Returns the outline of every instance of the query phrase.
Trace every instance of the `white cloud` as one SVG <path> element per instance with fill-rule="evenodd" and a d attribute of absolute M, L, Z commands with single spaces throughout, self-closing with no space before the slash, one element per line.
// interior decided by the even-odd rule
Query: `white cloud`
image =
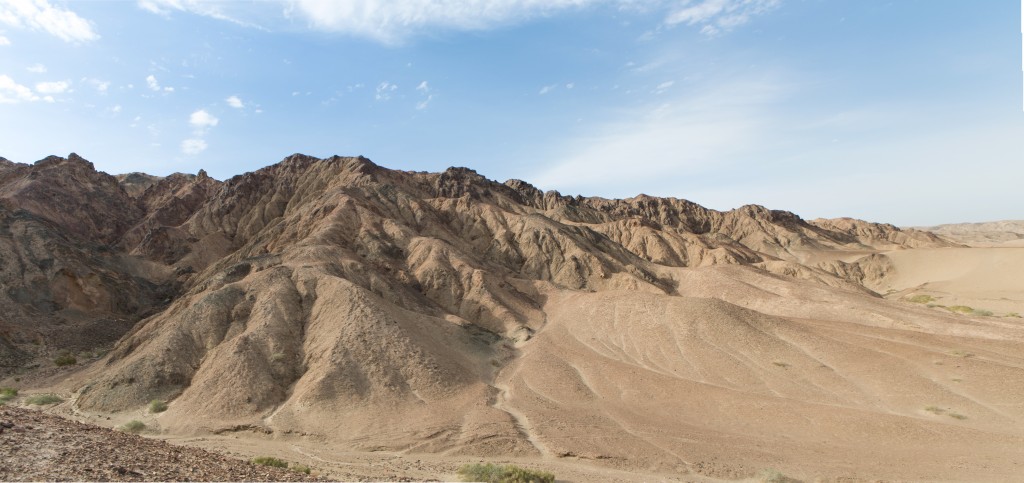
<path fill-rule="evenodd" d="M 422 110 L 427 108 L 433 97 L 430 86 L 426 80 L 424 80 L 415 88 L 419 92 L 427 97 L 416 103 L 416 110 Z"/>
<path fill-rule="evenodd" d="M 100 93 L 106 93 L 111 83 L 109 81 L 105 81 L 97 79 L 89 78 L 83 78 L 81 81 L 90 85 L 94 88 Z"/>
<path fill-rule="evenodd" d="M 723 31 L 727 31 L 746 23 L 754 16 L 766 13 L 776 8 L 781 4 L 781 0 L 702 0 L 694 4 L 691 0 L 682 2 L 679 7 L 671 11 L 665 20 L 665 24 L 672 26 L 680 24 L 693 25 L 702 24 L 701 33 L 708 36 L 714 36 Z"/>
<path fill-rule="evenodd" d="M 122 110 L 122 106 L 120 105 L 116 105 L 112 107 L 111 106 L 110 111 L 114 114 L 119 114 Z"/>
<path fill-rule="evenodd" d="M 45 65 L 38 63 L 26 68 L 27 71 L 34 73 L 46 73 L 47 69 Z"/>
<path fill-rule="evenodd" d="M 6 75 L 0 75 L 0 104 L 11 104 L 23 101 L 37 101 L 41 99 L 36 95 L 27 87 L 16 82 L 10 77 Z"/>
<path fill-rule="evenodd" d="M 7 46 L 12 45 L 10 41 L 6 36 L 0 35 L 0 46 Z"/>
<path fill-rule="evenodd" d="M 574 88 L 575 86 L 575 84 L 573 83 L 567 83 L 565 86 L 565 88 L 570 90 Z"/>
<path fill-rule="evenodd" d="M 198 129 L 205 129 L 216 126 L 219 122 L 219 119 L 218 119 L 203 109 L 199 109 L 190 115 L 189 123 L 194 127 Z"/>
<path fill-rule="evenodd" d="M 654 92 L 656 94 L 661 94 L 663 93 L 674 85 L 675 81 L 667 81 L 661 83 L 655 87 Z"/>
<path fill-rule="evenodd" d="M 710 87 L 698 94 L 677 97 L 668 101 L 623 111 L 612 116 L 613 120 L 591 126 L 586 134 L 569 139 L 556 150 L 564 154 L 556 155 L 540 172 L 529 174 L 529 178 L 545 189 L 557 189 L 570 193 L 599 193 L 603 196 L 629 196 L 654 190 L 680 189 L 688 177 L 743 158 L 757 156 L 758 151 L 774 142 L 771 129 L 774 124 L 766 120 L 768 110 L 784 96 L 785 87 L 773 81 L 737 82 Z"/>
<path fill-rule="evenodd" d="M 225 99 L 225 101 L 230 107 L 238 109 L 244 108 L 244 102 L 238 97 L 233 95 Z"/>
<path fill-rule="evenodd" d="M 189 155 L 196 155 L 206 150 L 208 146 L 206 142 L 202 139 L 192 138 L 183 140 L 181 144 L 181 149 L 184 154 Z"/>
<path fill-rule="evenodd" d="M 557 88 L 557 84 L 553 84 L 551 85 L 543 86 L 539 91 L 539 95 L 544 95 L 552 91 L 556 88 Z"/>
<path fill-rule="evenodd" d="M 389 83 L 388 81 L 384 81 L 379 84 L 376 89 L 375 99 L 379 101 L 388 101 L 391 97 L 391 93 L 397 90 L 398 86 L 394 84 Z"/>
<path fill-rule="evenodd" d="M 400 42 L 409 36 L 421 31 L 431 29 L 480 30 L 514 23 L 531 18 L 548 15 L 567 9 L 583 7 L 600 2 L 598 0 L 507 0 L 499 2 L 486 2 L 474 0 L 425 0 L 401 2 L 386 0 L 350 0 L 342 2 L 334 0 L 294 0 L 289 11 L 295 11 L 315 28 L 369 38 L 386 43 Z"/>
<path fill-rule="evenodd" d="M 442 30 L 470 31 L 498 28 L 540 18 L 602 5 L 616 7 L 623 15 L 646 15 L 651 12 L 667 11 L 663 27 L 681 24 L 708 24 L 705 33 L 724 31 L 748 21 L 750 17 L 775 8 L 782 0 L 511 0 L 492 1 L 472 0 L 267 0 L 259 2 L 229 2 L 221 0 L 137 0 L 138 6 L 144 10 L 168 17 L 176 12 L 184 12 L 223 20 L 244 26 L 264 29 L 257 23 L 278 22 L 284 29 L 305 23 L 309 28 L 367 38 L 387 44 L 398 44 L 421 33 Z M 649 31 L 646 37 L 653 37 L 654 33 Z"/>
<path fill-rule="evenodd" d="M 153 91 L 157 92 L 161 91 L 169 93 L 174 91 L 174 87 L 161 87 L 156 77 L 151 74 L 145 78 L 148 88 Z"/>
<path fill-rule="evenodd" d="M 53 82 L 42 82 L 35 84 L 36 91 L 42 94 L 60 94 L 68 91 L 70 84 L 68 81 L 55 81 Z"/>
<path fill-rule="evenodd" d="M 231 22 L 246 27 L 263 28 L 258 25 L 240 19 L 225 12 L 225 8 L 231 8 L 233 2 L 226 2 L 222 0 L 138 0 L 138 6 L 144 10 L 167 17 L 174 11 L 185 12 Z M 239 10 L 243 14 L 259 6 L 260 2 L 254 2 Z M 267 5 L 271 2 L 263 2 Z"/>
<path fill-rule="evenodd" d="M 99 35 L 94 31 L 91 22 L 80 17 L 72 11 L 59 7 L 50 5 L 47 0 L 5 0 L 0 3 L 0 22 L 9 26 L 47 32 L 67 42 L 80 42 L 98 39 Z"/>

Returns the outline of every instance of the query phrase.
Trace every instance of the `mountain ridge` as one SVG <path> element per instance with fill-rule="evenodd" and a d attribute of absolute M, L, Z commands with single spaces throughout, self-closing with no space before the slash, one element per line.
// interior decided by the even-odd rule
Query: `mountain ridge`
<path fill-rule="evenodd" d="M 660 424 L 700 426 L 698 419 L 650 421 L 631 413 L 625 399 L 661 415 L 662 406 L 694 411 L 701 403 L 686 395 L 699 390 L 748 411 L 753 400 L 784 408 L 784 395 L 805 410 L 827 403 L 829 421 L 851 417 L 864 424 L 876 410 L 924 435 L 935 429 L 906 398 L 872 392 L 881 382 L 854 362 L 868 352 L 889 361 L 889 370 L 937 399 L 951 389 L 918 377 L 910 360 L 943 356 L 940 348 L 894 360 L 857 333 L 900 339 L 912 332 L 938 348 L 968 336 L 987 354 L 1003 354 L 998 337 L 1022 338 L 1012 329 L 883 298 L 872 289 L 895 270 L 886 251 L 959 246 L 931 233 L 848 219 L 807 221 L 790 212 L 749 205 L 720 213 L 686 200 L 640 196 L 619 200 L 544 192 L 522 180 L 492 181 L 465 167 L 431 173 L 390 170 L 362 157 L 317 158 L 296 154 L 264 168 L 217 182 L 204 173 L 112 178 L 74 156 L 0 170 L 0 220 L 15 228 L 0 231 L 0 255 L 20 262 L 0 274 L 11 289 L 0 295 L 4 309 L 24 316 L 2 321 L 0 344 L 10 375 L 33 363 L 60 375 L 48 360 L 61 351 L 101 350 L 62 382 L 73 395 L 73 409 L 84 414 L 130 414 L 155 399 L 170 401 L 169 409 L 146 422 L 174 434 L 235 434 L 304 435 L 351 449 L 554 458 L 584 456 L 619 468 L 704 468 L 686 456 L 690 450 L 717 459 L 707 447 L 642 436 Z M 809 445 L 776 439 L 775 433 L 757 433 L 727 474 L 745 475 L 767 458 L 763 445 L 791 448 L 796 459 L 806 458 Z M 981 373 L 1015 377 L 1010 355 L 971 360 Z M 741 427 L 717 416 L 698 430 L 707 438 L 740 438 Z M 57 176 L 67 169 L 59 204 L 41 202 L 53 192 L 38 186 Z M 980 415 L 976 428 L 998 431 L 985 406 L 955 399 Z M 571 408 L 574 427 L 591 427 L 601 438 L 589 441 L 557 419 Z M 755 412 L 742 416 L 748 425 L 768 424 Z M 828 383 L 843 388 L 834 395 L 814 385 Z M 800 421 L 787 418 L 781 425 L 807 431 Z M 100 215 L 125 217 L 118 223 L 98 223 Z M 999 432 L 998 445 L 1016 444 L 1012 437 Z M 864 458 L 886 458 L 872 448 Z"/>

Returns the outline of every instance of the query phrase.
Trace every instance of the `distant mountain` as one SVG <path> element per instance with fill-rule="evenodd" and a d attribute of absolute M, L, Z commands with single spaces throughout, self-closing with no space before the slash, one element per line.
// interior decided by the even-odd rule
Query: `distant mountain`
<path fill-rule="evenodd" d="M 917 229 L 931 232 L 958 243 L 974 246 L 1024 246 L 1024 220 L 1005 220 L 992 222 L 947 224 L 928 227 L 921 227 Z"/>

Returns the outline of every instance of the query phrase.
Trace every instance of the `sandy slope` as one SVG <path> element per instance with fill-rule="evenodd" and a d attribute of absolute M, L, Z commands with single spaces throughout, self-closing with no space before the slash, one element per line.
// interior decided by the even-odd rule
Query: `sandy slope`
<path fill-rule="evenodd" d="M 1009 313 L 1024 313 L 1024 248 L 962 248 L 924 249 L 889 252 L 885 254 L 893 263 L 895 270 L 887 276 L 876 290 L 882 293 L 896 290 L 898 296 L 913 294 L 927 294 L 937 299 L 934 303 L 949 306 L 960 305 L 991 311 L 998 315 Z"/>
<path fill-rule="evenodd" d="M 692 472 L 723 478 L 747 477 L 769 466 L 803 479 L 847 477 L 922 480 L 1012 480 L 1024 470 L 1024 403 L 1024 325 L 970 320 L 851 293 L 846 294 L 782 280 L 737 267 L 680 271 L 681 291 L 696 297 L 670 297 L 632 292 L 583 293 L 553 292 L 547 305 L 548 325 L 523 349 L 520 358 L 502 373 L 509 405 L 547 458 L 578 458 L 641 471 Z"/>

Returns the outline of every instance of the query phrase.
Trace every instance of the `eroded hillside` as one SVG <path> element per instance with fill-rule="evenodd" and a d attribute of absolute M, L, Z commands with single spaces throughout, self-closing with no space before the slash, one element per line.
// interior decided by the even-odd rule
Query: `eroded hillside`
<path fill-rule="evenodd" d="M 53 331 L 74 313 L 82 327 L 101 328 L 115 344 L 109 354 L 75 375 L 76 408 L 89 412 L 134 411 L 154 399 L 170 400 L 170 409 L 150 421 L 164 430 L 181 433 L 242 431 L 308 435 L 356 449 L 588 459 L 615 466 L 743 477 L 772 461 L 797 471 L 842 475 L 842 455 L 855 454 L 883 472 L 938 430 L 950 455 L 966 441 L 987 444 L 1000 462 L 1021 442 L 1013 428 L 1021 428 L 1020 385 L 991 389 L 986 380 L 1024 381 L 1020 326 L 939 313 L 882 298 L 871 290 L 894 269 L 882 251 L 955 245 L 931 233 L 847 219 L 806 221 L 792 213 L 752 205 L 721 213 L 684 200 L 641 196 L 620 200 L 564 196 L 517 180 L 495 183 L 464 167 L 431 174 L 384 169 L 364 158 L 291 156 L 277 164 L 221 182 L 204 175 L 109 177 L 75 155 L 27 165 L 4 164 L 0 173 L 3 254 L 21 265 L 5 264 L 5 307 L 24 316 L 4 320 L 3 354 L 16 365 L 50 356 L 56 350 L 102 343 L 60 342 Z M 885 439 L 889 425 L 902 428 L 904 443 L 864 449 L 840 434 L 853 431 L 868 439 Z M 904 478 L 928 478 L 940 470 L 934 465 L 901 472 Z M 938 418 L 924 407 L 969 413 L 966 419 Z M 58 194 L 46 180 L 65 169 Z M 953 350 L 972 357 L 950 359 Z"/>

